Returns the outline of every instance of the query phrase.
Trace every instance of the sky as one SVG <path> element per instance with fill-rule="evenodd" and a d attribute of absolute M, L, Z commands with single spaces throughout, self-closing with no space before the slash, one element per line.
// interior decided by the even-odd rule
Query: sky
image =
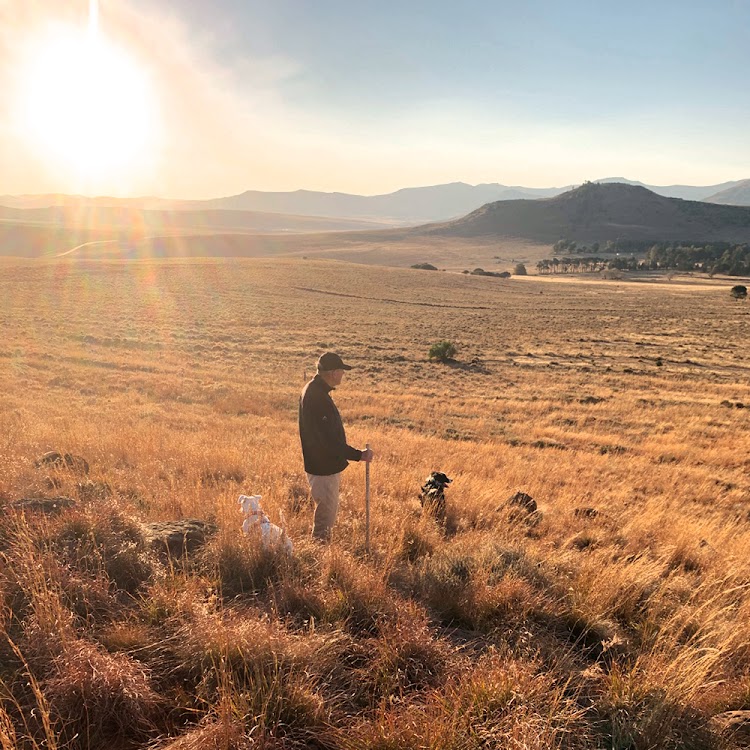
<path fill-rule="evenodd" d="M 55 192 L 185 198 L 219 197 L 249 190 L 287 191 L 300 189 L 377 194 L 412 186 L 457 182 L 553 187 L 619 175 L 655 185 L 683 184 L 708 185 L 750 177 L 750 87 L 747 83 L 750 0 L 679 1 L 493 0 L 400 0 L 273 0 L 0 0 L 0 194 Z"/>

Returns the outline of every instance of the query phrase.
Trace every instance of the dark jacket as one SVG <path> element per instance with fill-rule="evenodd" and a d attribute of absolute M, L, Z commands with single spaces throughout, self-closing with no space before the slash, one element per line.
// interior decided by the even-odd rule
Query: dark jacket
<path fill-rule="evenodd" d="M 299 406 L 299 428 L 305 471 L 311 475 L 326 476 L 338 473 L 345 469 L 349 460 L 360 461 L 363 452 L 348 445 L 341 417 L 330 395 L 331 388 L 318 373 L 303 389 Z"/>

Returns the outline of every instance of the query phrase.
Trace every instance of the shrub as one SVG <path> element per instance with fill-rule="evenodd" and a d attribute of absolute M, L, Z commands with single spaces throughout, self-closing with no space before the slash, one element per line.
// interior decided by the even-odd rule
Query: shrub
<path fill-rule="evenodd" d="M 286 570 L 292 563 L 282 548 L 265 548 L 256 540 L 248 539 L 238 534 L 223 533 L 216 536 L 204 549 L 200 559 L 205 574 L 217 582 L 223 597 L 228 599 L 245 594 L 255 594 L 265 592 L 269 586 L 282 579 Z"/>
<path fill-rule="evenodd" d="M 513 272 L 516 275 L 527 275 L 527 270 L 524 264 L 523 263 L 519 263 L 515 265 Z"/>
<path fill-rule="evenodd" d="M 745 299 L 747 296 L 747 287 L 743 285 L 736 285 L 732 287 L 731 292 L 732 297 L 737 300 L 741 299 Z"/>
<path fill-rule="evenodd" d="M 418 263 L 411 265 L 411 269 L 426 270 L 435 270 L 433 271 L 439 270 L 435 266 L 429 263 L 424 262 Z"/>
<path fill-rule="evenodd" d="M 60 523 L 51 547 L 74 569 L 88 575 L 105 574 L 115 587 L 131 594 L 136 593 L 154 574 L 157 563 L 146 547 L 139 523 L 120 509 L 110 504 L 106 506 L 99 505 L 71 512 Z"/>
<path fill-rule="evenodd" d="M 64 739 L 85 738 L 89 747 L 103 747 L 123 738 L 142 741 L 155 734 L 155 727 L 152 720 L 164 703 L 152 688 L 147 671 L 134 660 L 123 654 L 109 654 L 93 643 L 81 641 L 69 646 L 55 659 L 53 673 L 44 683 L 44 694 L 50 705 L 52 714 L 64 728 Z"/>
<path fill-rule="evenodd" d="M 388 590 L 382 579 L 354 560 L 343 555 L 333 555 L 328 559 L 326 609 L 323 615 L 324 621 L 334 624 L 341 623 L 351 634 L 377 636 L 384 626 L 395 621 L 397 617 L 397 599 L 392 592 Z"/>
<path fill-rule="evenodd" d="M 454 357 L 458 351 L 456 345 L 449 341 L 445 340 L 433 344 L 430 348 L 429 353 L 429 360 L 436 359 L 442 362 L 446 362 Z"/>
<path fill-rule="evenodd" d="M 497 272 L 487 271 L 481 268 L 475 268 L 471 273 L 471 275 L 506 278 L 510 276 L 511 274 L 507 272 Z"/>
<path fill-rule="evenodd" d="M 424 621 L 420 621 L 415 610 L 413 619 L 403 618 L 403 622 L 390 624 L 372 645 L 374 652 L 372 660 L 357 671 L 356 680 L 359 690 L 370 699 L 373 708 L 384 699 L 394 698 L 401 700 L 410 693 L 422 691 L 443 684 L 453 651 L 447 640 L 433 637 Z"/>
<path fill-rule="evenodd" d="M 478 663 L 470 675 L 460 682 L 449 681 L 444 688 L 433 692 L 422 702 L 400 712 L 383 702 L 371 720 L 356 727 L 352 736 L 342 738 L 341 746 L 347 750 L 410 750 L 420 748 L 549 748 L 594 746 L 586 733 L 583 710 L 577 705 L 576 689 L 572 685 L 560 684 L 551 677 L 536 671 L 534 663 L 524 664 L 495 653 L 491 653 Z"/>

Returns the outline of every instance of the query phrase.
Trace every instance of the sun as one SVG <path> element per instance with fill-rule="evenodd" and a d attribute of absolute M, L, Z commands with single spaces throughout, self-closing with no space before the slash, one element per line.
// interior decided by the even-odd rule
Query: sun
<path fill-rule="evenodd" d="M 22 70 L 22 117 L 24 133 L 33 147 L 44 150 L 46 156 L 60 162 L 73 176 L 92 182 L 120 176 L 136 168 L 152 148 L 156 133 L 156 109 L 148 76 L 126 52 L 109 42 L 98 33 L 83 33 L 75 28 L 58 27 L 33 45 Z"/>

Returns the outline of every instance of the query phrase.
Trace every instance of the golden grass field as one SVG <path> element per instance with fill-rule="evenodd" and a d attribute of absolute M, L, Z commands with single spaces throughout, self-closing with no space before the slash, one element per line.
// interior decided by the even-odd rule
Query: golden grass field
<path fill-rule="evenodd" d="M 727 281 L 648 283 L 479 277 L 298 258 L 111 262 L 1 262 L 0 268 L 0 497 L 5 505 L 0 522 L 0 748 L 282 748 L 478 750 L 482 748 L 730 748 L 748 746 L 750 706 L 750 354 L 747 348 L 750 304 L 731 300 Z M 312 520 L 296 427 L 297 397 L 320 352 L 331 349 L 356 366 L 335 394 L 352 445 L 372 444 L 372 550 L 364 553 L 364 467 L 353 463 L 344 474 L 341 508 L 332 546 L 322 549 L 308 540 Z M 167 565 L 147 549 L 140 523 L 183 518 L 213 520 L 219 531 L 196 556 Z M 240 494 L 262 494 L 265 510 L 296 542 L 294 558 L 262 551 L 241 533 Z M 432 469 L 451 476 L 446 528 L 420 515 L 419 487 Z M 14 500 L 41 496 L 72 497 L 79 505 L 50 516 L 13 509 Z M 34 467 L 35 458 L 52 449 L 86 457 L 91 474 Z M 460 346 L 455 363 L 428 362 L 429 345 L 444 338 Z M 533 496 L 540 510 L 531 516 L 506 502 L 518 490 Z"/>

